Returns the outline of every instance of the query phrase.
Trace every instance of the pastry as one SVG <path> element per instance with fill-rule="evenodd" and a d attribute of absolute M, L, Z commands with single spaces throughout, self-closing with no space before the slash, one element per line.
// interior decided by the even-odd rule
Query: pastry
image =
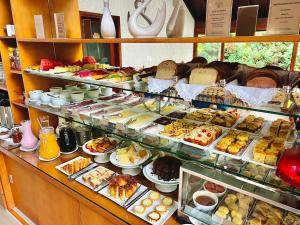
<path fill-rule="evenodd" d="M 138 146 L 132 144 L 128 147 L 122 148 L 121 149 L 117 149 L 116 154 L 116 158 L 119 162 L 120 164 L 125 165 L 135 165 L 139 161 L 143 159 L 148 156 L 148 154 L 147 150 L 142 148 L 138 149 Z"/>
<path fill-rule="evenodd" d="M 200 110 L 196 110 L 192 112 L 186 114 L 185 118 L 188 119 L 202 122 L 206 122 L 212 118 L 214 113 L 214 111 L 210 109 L 198 109 Z"/>
<path fill-rule="evenodd" d="M 158 200 L 160 198 L 160 194 L 157 192 L 153 191 L 149 194 L 149 198 L 154 201 Z"/>
<path fill-rule="evenodd" d="M 269 129 L 269 132 L 270 136 L 278 137 L 282 138 L 286 140 L 288 140 L 290 136 L 292 133 L 294 126 L 288 121 L 282 119 L 278 119 L 274 121 L 273 121 Z"/>
<path fill-rule="evenodd" d="M 162 205 L 167 206 L 165 207 L 169 207 L 173 205 L 173 199 L 170 197 L 164 197 L 162 200 Z"/>
<path fill-rule="evenodd" d="M 141 205 L 137 205 L 133 207 L 133 211 L 138 214 L 142 215 L 145 211 L 145 207 Z"/>
<path fill-rule="evenodd" d="M 283 224 L 286 225 L 299 225 L 300 223 L 300 216 L 293 213 L 289 212 L 285 218 L 284 217 Z"/>
<path fill-rule="evenodd" d="M 167 206 L 163 205 L 159 205 L 155 207 L 155 211 L 159 212 L 162 216 L 167 210 Z"/>
<path fill-rule="evenodd" d="M 247 145 L 250 140 L 250 136 L 248 133 L 232 130 L 231 130 L 216 144 L 215 148 L 220 151 L 230 153 L 228 154 L 236 155 L 240 153 L 241 151 L 245 149 Z"/>
<path fill-rule="evenodd" d="M 227 127 L 232 127 L 237 121 L 239 117 L 239 115 L 234 111 L 235 112 L 227 111 L 218 111 L 215 115 L 213 119 L 212 118 L 211 123 L 222 126 Z"/>
<path fill-rule="evenodd" d="M 203 125 L 201 126 L 196 128 L 185 135 L 184 138 L 185 141 L 197 144 L 202 146 L 206 146 L 210 144 L 217 138 L 222 134 L 222 130 L 220 127 L 212 125 Z"/>
<path fill-rule="evenodd" d="M 266 168 L 262 166 L 251 163 L 248 163 L 244 168 L 241 173 L 242 174 L 248 177 L 255 178 L 253 179 L 259 180 L 263 180 L 263 179 L 269 170 L 269 169 Z"/>
<path fill-rule="evenodd" d="M 93 188 L 95 188 L 102 184 L 102 183 L 110 178 L 114 173 L 114 172 L 101 166 L 98 167 L 90 172 L 87 173 L 82 176 L 83 181 L 88 184 Z"/>
<path fill-rule="evenodd" d="M 123 201 L 129 198 L 134 194 L 138 187 L 138 184 L 134 177 L 133 177 L 129 175 L 117 175 L 112 178 L 109 183 L 108 190 L 109 193 L 113 198 L 122 200 Z"/>
<path fill-rule="evenodd" d="M 278 137 L 266 136 L 258 140 L 252 151 L 253 155 L 253 159 L 258 162 L 266 164 L 276 166 L 277 162 L 284 150 L 284 145 L 285 139 L 283 138 Z"/>
<path fill-rule="evenodd" d="M 283 214 L 282 211 L 275 207 L 264 202 L 258 201 L 253 211 L 251 216 L 250 223 L 251 224 L 255 225 L 261 223 L 259 224 L 268 225 L 280 225 L 283 218 Z"/>
<path fill-rule="evenodd" d="M 86 143 L 86 147 L 90 152 L 95 153 L 104 153 L 106 151 L 111 149 L 117 145 L 117 141 L 113 139 L 108 138 L 104 138 L 100 137 L 102 138 L 95 139 L 90 142 L 87 145 Z"/>
<path fill-rule="evenodd" d="M 160 213 L 156 211 L 152 211 L 154 212 L 150 212 L 147 216 L 147 219 L 151 222 L 155 223 L 159 221 L 161 217 Z"/>
<path fill-rule="evenodd" d="M 240 225 L 244 223 L 244 219 L 246 218 L 251 205 L 254 201 L 255 200 L 251 197 L 240 193 L 231 193 L 226 196 L 224 200 L 224 204 L 218 207 L 217 212 L 216 210 L 215 215 L 221 218 L 231 220 L 233 224 Z"/>
<path fill-rule="evenodd" d="M 262 127 L 264 123 L 264 119 L 261 117 L 256 117 L 252 115 L 249 115 L 240 123 L 236 126 L 237 129 L 250 132 L 253 133 L 257 132 Z"/>
<path fill-rule="evenodd" d="M 165 126 L 163 131 L 160 132 L 160 134 L 170 137 L 178 138 L 182 138 L 185 134 L 197 127 L 198 125 L 194 123 L 188 122 L 185 120 L 181 119 L 175 121 L 170 124 Z"/>
<path fill-rule="evenodd" d="M 180 178 L 179 177 L 179 171 L 181 164 L 182 164 L 180 160 L 174 157 L 168 156 L 163 156 L 165 157 L 161 157 L 155 160 L 153 164 L 153 174 L 156 174 L 160 180 L 168 181 L 172 180 Z"/>
<path fill-rule="evenodd" d="M 145 207 L 146 208 L 147 208 L 151 206 L 152 206 L 153 202 L 151 199 L 147 198 L 142 200 L 141 205 Z"/>
<path fill-rule="evenodd" d="M 68 163 L 62 167 L 60 168 L 64 171 L 70 175 L 71 175 L 81 170 L 91 164 L 91 159 L 89 158 L 79 158 L 81 159 L 73 160 L 73 161 Z"/>

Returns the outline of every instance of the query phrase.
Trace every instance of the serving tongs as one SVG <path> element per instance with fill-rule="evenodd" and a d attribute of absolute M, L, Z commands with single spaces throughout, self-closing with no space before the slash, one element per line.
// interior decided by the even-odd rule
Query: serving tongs
<path fill-rule="evenodd" d="M 104 188 L 109 185 L 110 180 L 116 175 L 116 172 L 114 172 L 109 178 L 104 181 L 97 187 L 93 189 L 94 192 L 98 192 Z"/>
<path fill-rule="evenodd" d="M 93 163 L 88 166 L 77 172 L 73 174 L 68 176 L 69 181 L 70 180 L 73 180 L 77 178 L 83 174 L 90 171 L 99 165 L 95 163 Z"/>
<path fill-rule="evenodd" d="M 140 185 L 136 190 L 131 196 L 131 197 L 126 200 L 123 205 L 123 207 L 127 209 L 128 208 L 140 199 L 145 193 L 149 191 L 149 190 L 146 186 L 146 189 L 142 192 L 136 196 L 135 195 L 143 185 L 141 183 Z"/>

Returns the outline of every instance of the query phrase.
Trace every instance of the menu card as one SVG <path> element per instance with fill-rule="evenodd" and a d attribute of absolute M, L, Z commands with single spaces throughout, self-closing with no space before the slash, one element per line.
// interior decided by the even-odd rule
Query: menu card
<path fill-rule="evenodd" d="M 232 4 L 232 0 L 208 0 L 207 2 L 206 17 L 206 25 L 205 30 L 206 36 L 229 36 L 231 24 Z"/>
<path fill-rule="evenodd" d="M 41 15 L 34 15 L 35 28 L 36 32 L 36 37 L 39 38 L 43 39 L 45 38 L 45 34 L 43 20 L 43 16 Z"/>
<path fill-rule="evenodd" d="M 66 34 L 64 20 L 64 13 L 54 13 L 55 29 L 56 33 L 56 37 L 59 38 L 66 38 Z"/>
<path fill-rule="evenodd" d="M 258 5 L 253 5 L 249 6 L 242 6 L 238 8 L 237 24 L 236 29 L 236 36 L 253 36 L 255 35 L 257 20 L 258 11 L 259 7 Z"/>
<path fill-rule="evenodd" d="M 270 34 L 298 34 L 299 32 L 300 18 L 300 1 L 298 0 L 271 0 L 270 3 L 268 22 L 267 29 L 267 33 Z"/>

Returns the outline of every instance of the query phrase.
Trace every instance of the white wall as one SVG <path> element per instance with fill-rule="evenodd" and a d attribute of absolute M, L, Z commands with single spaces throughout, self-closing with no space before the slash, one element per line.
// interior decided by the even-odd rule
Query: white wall
<path fill-rule="evenodd" d="M 139 68 L 143 66 L 147 67 L 159 64 L 161 61 L 169 59 L 175 60 L 176 62 L 189 61 L 193 58 L 193 44 L 184 44 L 122 44 L 122 58 L 123 66 L 131 66 Z M 128 11 L 132 12 L 134 9 L 134 0 L 110 0 L 110 8 L 112 15 L 120 16 L 121 24 L 121 37 L 126 38 L 131 36 L 127 27 L 127 15 Z M 79 4 L 79 9 L 83 11 L 99 13 L 103 13 L 103 0 L 78 0 Z M 183 2 L 184 8 L 185 6 L 186 17 L 184 29 L 184 36 L 191 37 L 194 35 L 194 20 Z M 162 4 L 162 0 L 153 0 L 147 9 L 146 14 L 154 19 L 158 8 L 161 8 Z M 173 0 L 165 0 L 167 5 L 167 19 L 164 27 L 159 35 L 161 37 L 166 37 L 166 25 L 173 9 Z M 141 25 L 146 23 L 140 18 Z"/>

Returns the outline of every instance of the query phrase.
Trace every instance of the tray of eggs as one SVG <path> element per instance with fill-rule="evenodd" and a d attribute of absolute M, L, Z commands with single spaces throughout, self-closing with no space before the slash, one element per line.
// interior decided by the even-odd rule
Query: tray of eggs
<path fill-rule="evenodd" d="M 164 196 L 157 192 L 153 191 L 149 191 L 144 195 L 137 201 L 127 209 L 130 212 L 147 222 L 154 225 L 161 225 L 165 223 L 172 215 L 177 209 L 177 202 L 175 201 L 170 197 L 168 197 Z"/>

